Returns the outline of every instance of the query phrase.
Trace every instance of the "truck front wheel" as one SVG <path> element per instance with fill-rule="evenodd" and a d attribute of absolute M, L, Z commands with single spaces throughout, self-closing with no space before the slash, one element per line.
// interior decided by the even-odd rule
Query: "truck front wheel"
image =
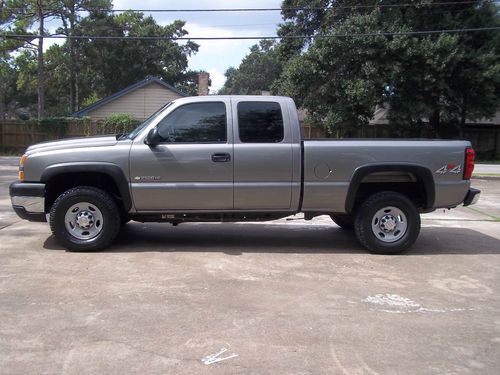
<path fill-rule="evenodd" d="M 345 230 L 352 230 L 354 227 L 354 219 L 352 215 L 344 214 L 334 214 L 330 215 L 331 219 L 340 227 Z"/>
<path fill-rule="evenodd" d="M 52 206 L 50 213 L 50 225 L 52 233 L 61 244 L 68 249 L 74 251 L 94 251 L 102 249 L 110 245 L 116 236 L 120 228 L 121 222 L 121 215 L 115 202 L 111 196 L 102 190 L 93 187 L 85 186 L 69 189 L 58 197 Z"/>
<path fill-rule="evenodd" d="M 385 191 L 373 195 L 364 201 L 357 212 L 354 228 L 358 241 L 364 246 L 372 252 L 378 254 L 396 254 L 401 252 L 410 247 L 416 240 L 419 234 L 421 225 L 419 212 L 413 203 L 406 197 L 399 193 L 389 191 Z"/>

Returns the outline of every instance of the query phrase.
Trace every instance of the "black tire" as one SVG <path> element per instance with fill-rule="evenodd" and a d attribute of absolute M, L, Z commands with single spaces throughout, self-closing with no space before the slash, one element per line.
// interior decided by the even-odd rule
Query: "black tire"
<path fill-rule="evenodd" d="M 345 230 L 349 230 L 349 231 L 354 229 L 354 220 L 353 216 L 346 214 L 333 214 L 329 216 L 331 217 L 331 219 L 340 227 Z"/>
<path fill-rule="evenodd" d="M 120 212 L 113 198 L 103 190 L 97 188 L 86 186 L 82 186 L 69 189 L 58 197 L 52 206 L 50 213 L 50 224 L 51 230 L 57 241 L 69 250 L 74 251 L 95 251 L 103 249 L 109 246 L 115 238 L 119 231 L 121 224 L 121 217 Z M 93 223 L 94 231 L 100 231 L 93 236 L 89 234 L 89 238 L 78 238 L 66 227 L 76 223 L 66 223 L 66 214 L 71 215 L 69 209 L 83 202 L 88 202 L 91 208 L 97 209 L 100 219 Z M 75 228 L 80 230 L 77 236 L 83 237 L 85 229 Z M 98 223 L 100 228 L 96 229 Z"/>
<path fill-rule="evenodd" d="M 414 204 L 406 197 L 400 193 L 388 191 L 384 191 L 373 195 L 365 200 L 360 206 L 355 219 L 355 233 L 358 240 L 361 244 L 373 253 L 380 254 L 397 254 L 409 248 L 416 240 L 419 234 L 421 225 L 420 216 L 418 211 Z M 396 220 L 396 226 L 391 232 L 386 232 L 384 227 L 388 217 L 390 221 L 393 214 L 406 220 Z M 404 215 L 398 216 L 398 212 Z M 406 222 L 406 227 L 403 231 L 404 226 Z M 382 218 L 378 217 L 383 214 Z"/>

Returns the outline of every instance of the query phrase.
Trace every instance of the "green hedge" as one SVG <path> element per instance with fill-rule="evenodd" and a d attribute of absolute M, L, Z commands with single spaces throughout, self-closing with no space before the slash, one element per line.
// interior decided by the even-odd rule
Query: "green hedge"
<path fill-rule="evenodd" d="M 98 132 L 101 134 L 117 134 L 128 133 L 134 129 L 140 122 L 140 121 L 129 115 L 120 113 L 115 113 L 106 118 L 106 119 L 98 124 Z"/>

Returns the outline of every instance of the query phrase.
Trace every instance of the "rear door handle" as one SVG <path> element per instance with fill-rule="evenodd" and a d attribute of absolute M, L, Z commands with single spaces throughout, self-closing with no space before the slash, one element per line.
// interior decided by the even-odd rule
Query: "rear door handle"
<path fill-rule="evenodd" d="M 228 162 L 232 159 L 231 158 L 229 153 L 214 153 L 216 154 L 212 154 L 211 159 L 214 162 Z"/>

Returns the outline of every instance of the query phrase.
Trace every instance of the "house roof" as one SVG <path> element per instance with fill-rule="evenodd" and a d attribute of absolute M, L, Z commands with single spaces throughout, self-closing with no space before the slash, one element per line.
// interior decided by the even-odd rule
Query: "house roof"
<path fill-rule="evenodd" d="M 78 117 L 87 116 L 89 112 L 109 103 L 131 92 L 144 87 L 152 83 L 156 83 L 176 93 L 181 96 L 186 97 L 188 95 L 178 90 L 174 87 L 165 82 L 159 78 L 155 77 L 146 77 L 146 78 L 127 87 L 119 91 L 96 102 L 91 105 L 80 110 L 72 114 L 73 117 Z"/>

